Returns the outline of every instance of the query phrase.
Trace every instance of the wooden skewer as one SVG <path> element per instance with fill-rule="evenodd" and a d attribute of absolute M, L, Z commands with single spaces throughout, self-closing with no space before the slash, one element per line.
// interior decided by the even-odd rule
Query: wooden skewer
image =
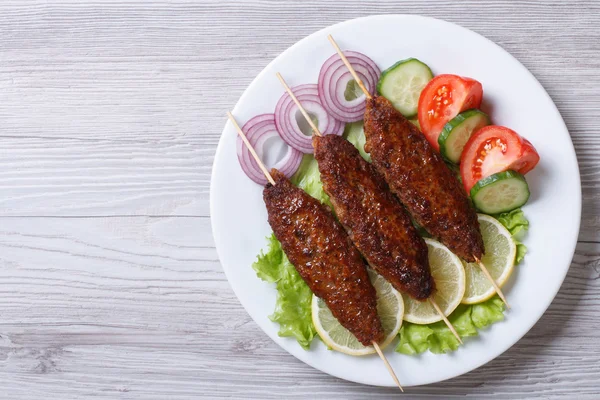
<path fill-rule="evenodd" d="M 452 324 L 445 315 L 437 303 L 433 298 L 434 297 L 430 296 L 429 300 L 431 304 L 442 318 L 445 323 L 450 330 L 461 345 L 463 343 L 459 335 L 455 329 Z"/>
<path fill-rule="evenodd" d="M 360 78 L 345 56 L 342 51 L 333 38 L 332 35 L 328 35 L 328 38 L 331 43 L 348 69 L 359 86 L 367 98 L 367 99 L 371 99 L 372 97 Z"/>
<path fill-rule="evenodd" d="M 510 306 L 505 297 L 502 291 L 493 278 L 485 266 L 479 259 L 475 257 L 476 263 L 478 264 L 482 271 L 493 286 L 496 292 L 505 304 L 508 310 L 509 308 L 510 310 Z"/>
<path fill-rule="evenodd" d="M 318 128 L 314 123 L 293 92 L 287 84 L 281 74 L 277 71 L 276 75 L 284 87 L 287 92 L 298 107 L 301 112 L 312 129 L 314 134 L 318 136 L 322 136 L 322 134 Z"/>
<path fill-rule="evenodd" d="M 227 112 L 228 117 L 236 129 L 257 163 L 266 177 L 272 185 L 276 185 L 274 180 L 251 145 L 246 137 L 244 133 L 231 113 Z M 402 387 L 393 369 L 377 343 L 374 340 L 372 343 L 377 353 L 383 362 L 394 381 L 402 392 L 404 392 Z M 283 79 L 279 73 L 278 76 L 286 88 L 291 93 L 293 100 L 295 97 L 283 80 Z M 299 102 L 295 99 L 301 110 L 303 110 Z M 319 130 L 315 127 L 316 131 Z"/>
<path fill-rule="evenodd" d="M 255 151 L 253 147 L 248 140 L 246 136 L 229 110 L 227 113 L 229 119 L 234 126 L 255 160 L 258 164 L 261 170 L 265 176 L 272 185 L 275 185 L 275 182 L 268 170 Z"/>
<path fill-rule="evenodd" d="M 377 343 L 373 341 L 372 343 L 376 351 L 381 359 L 384 363 L 389 373 L 398 387 L 403 393 L 404 391 L 393 369 Z"/>

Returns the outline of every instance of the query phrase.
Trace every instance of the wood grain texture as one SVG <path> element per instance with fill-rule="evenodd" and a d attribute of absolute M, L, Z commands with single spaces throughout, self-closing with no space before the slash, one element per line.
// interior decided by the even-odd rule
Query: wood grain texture
<path fill-rule="evenodd" d="M 410 389 L 410 398 L 597 398 L 600 391 L 600 346 L 597 331 L 600 320 L 600 83 L 600 3 L 594 0 L 558 1 L 509 0 L 323 1 L 124 1 L 9 1 L 0 4 L 0 399 L 35 399 L 50 396 L 61 399 L 104 398 L 108 399 L 279 398 L 384 399 L 398 396 L 397 391 L 352 384 L 324 375 L 283 352 L 252 322 L 230 289 L 219 265 L 210 230 L 208 199 L 211 165 L 225 116 L 254 77 L 274 57 L 301 38 L 332 23 L 371 14 L 406 13 L 438 17 L 472 29 L 501 45 L 534 73 L 555 101 L 573 137 L 582 176 L 584 209 L 577 253 L 564 285 L 547 313 L 525 338 L 499 358 L 472 373 L 440 384 Z"/>

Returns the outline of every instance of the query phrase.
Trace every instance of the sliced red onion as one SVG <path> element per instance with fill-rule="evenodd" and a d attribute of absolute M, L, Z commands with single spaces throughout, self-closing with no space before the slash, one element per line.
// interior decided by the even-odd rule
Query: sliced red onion
<path fill-rule="evenodd" d="M 279 136 L 275 123 L 275 118 L 274 114 L 262 114 L 250 119 L 242 128 L 248 140 L 255 150 L 258 156 L 264 161 L 265 143 L 271 138 Z M 250 179 L 259 184 L 266 185 L 268 181 L 247 147 L 238 134 L 236 146 L 238 159 L 243 170 Z M 287 150 L 283 158 L 269 168 L 276 168 L 289 178 L 296 172 L 300 165 L 303 156 L 301 152 L 287 145 Z"/>
<path fill-rule="evenodd" d="M 366 106 L 366 96 L 362 94 L 354 100 L 347 100 L 344 95 L 348 82 L 354 79 L 349 71 L 337 53 L 329 58 L 323 65 L 320 71 L 318 83 L 318 90 L 321 103 L 330 115 L 343 122 L 351 122 L 362 120 Z M 367 56 L 361 53 L 353 51 L 344 51 L 344 54 L 359 76 L 369 93 L 374 94 L 380 73 L 378 66 Z"/>
<path fill-rule="evenodd" d="M 287 92 L 278 101 L 275 111 L 275 123 L 282 139 L 290 146 L 304 153 L 313 154 L 312 137 L 303 133 L 298 123 L 297 117 L 304 118 L 301 114 L 297 106 Z M 318 121 L 317 126 L 322 134 L 329 134 L 342 135 L 344 128 L 344 124 L 327 113 L 320 100 L 318 88 L 316 84 L 304 84 L 292 88 L 292 91 L 308 113 L 314 115 Z"/>

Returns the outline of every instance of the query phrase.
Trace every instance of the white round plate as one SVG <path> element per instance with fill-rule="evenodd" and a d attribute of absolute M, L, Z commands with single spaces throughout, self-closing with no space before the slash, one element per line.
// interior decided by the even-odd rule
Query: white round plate
<path fill-rule="evenodd" d="M 468 372 L 494 359 L 518 341 L 538 321 L 557 293 L 571 262 L 579 230 L 581 207 L 580 177 L 574 149 L 564 122 L 548 94 L 528 70 L 507 52 L 489 40 L 469 30 L 441 20 L 407 15 L 386 15 L 355 19 L 326 28 L 298 42 L 275 59 L 260 73 L 243 94 L 232 112 L 241 124 L 260 113 L 272 113 L 278 100 L 284 91 L 274 73 L 281 72 L 290 86 L 316 82 L 321 65 L 334 51 L 326 37 L 331 33 L 342 49 L 359 51 L 371 57 L 383 70 L 402 58 L 416 57 L 430 66 L 434 74 L 450 73 L 476 78 L 484 85 L 484 109 L 489 112 L 494 123 L 510 127 L 531 141 L 541 156 L 541 162 L 527 177 L 532 195 L 524 210 L 531 227 L 525 241 L 529 251 L 504 290 L 513 309 L 505 313 L 505 320 L 483 330 L 478 338 L 468 338 L 458 351 L 445 355 L 424 354 L 420 356 L 407 356 L 393 352 L 394 345 L 387 348 L 387 356 L 404 386 L 423 385 L 448 379 Z M 369 385 L 394 386 L 383 364 L 377 356 L 353 357 L 328 350 L 319 340 L 315 340 L 310 351 L 303 350 L 294 339 L 277 337 L 278 325 L 267 319 L 274 309 L 276 292 L 273 286 L 260 280 L 251 267 L 271 231 L 262 197 L 262 188 L 244 175 L 236 157 L 236 130 L 227 122 L 218 146 L 213 169 L 210 200 L 213 231 L 217 250 L 225 273 L 239 300 L 253 319 L 274 341 L 291 354 L 317 369 L 340 378 Z"/>

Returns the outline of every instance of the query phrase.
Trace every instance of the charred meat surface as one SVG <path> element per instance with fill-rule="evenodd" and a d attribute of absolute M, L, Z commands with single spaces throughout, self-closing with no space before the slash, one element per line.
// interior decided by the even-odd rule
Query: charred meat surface
<path fill-rule="evenodd" d="M 431 146 L 423 134 L 393 107 L 391 103 L 383 97 L 379 96 L 368 100 L 365 115 L 365 131 L 366 139 L 365 150 L 371 155 L 373 164 L 384 177 L 390 188 L 408 210 L 418 224 L 443 243 L 452 251 L 467 262 L 474 262 L 475 258 L 480 259 L 484 252 L 484 246 L 476 214 L 464 190 L 456 177 L 445 164 L 441 157 Z"/>
<path fill-rule="evenodd" d="M 349 142 L 340 136 L 327 135 L 322 137 L 314 137 L 313 141 L 324 190 L 329 196 L 339 220 L 358 249 L 373 269 L 385 278 L 398 290 L 404 292 L 417 299 L 422 300 L 429 297 L 434 287 L 429 268 L 427 246 L 414 227 L 406 211 L 390 191 L 382 177 L 377 173 L 374 167 L 363 159 L 357 149 Z"/>
<path fill-rule="evenodd" d="M 347 329 L 364 345 L 370 345 L 372 341 L 379 342 L 384 334 L 380 319 L 377 313 L 376 292 L 370 281 L 364 261 L 344 230 L 328 209 L 305 192 L 292 184 L 282 173 L 274 169 L 271 172 L 276 184 L 266 184 L 263 194 L 268 213 L 268 221 L 288 258 L 315 295 L 324 300 L 334 316 Z"/>

